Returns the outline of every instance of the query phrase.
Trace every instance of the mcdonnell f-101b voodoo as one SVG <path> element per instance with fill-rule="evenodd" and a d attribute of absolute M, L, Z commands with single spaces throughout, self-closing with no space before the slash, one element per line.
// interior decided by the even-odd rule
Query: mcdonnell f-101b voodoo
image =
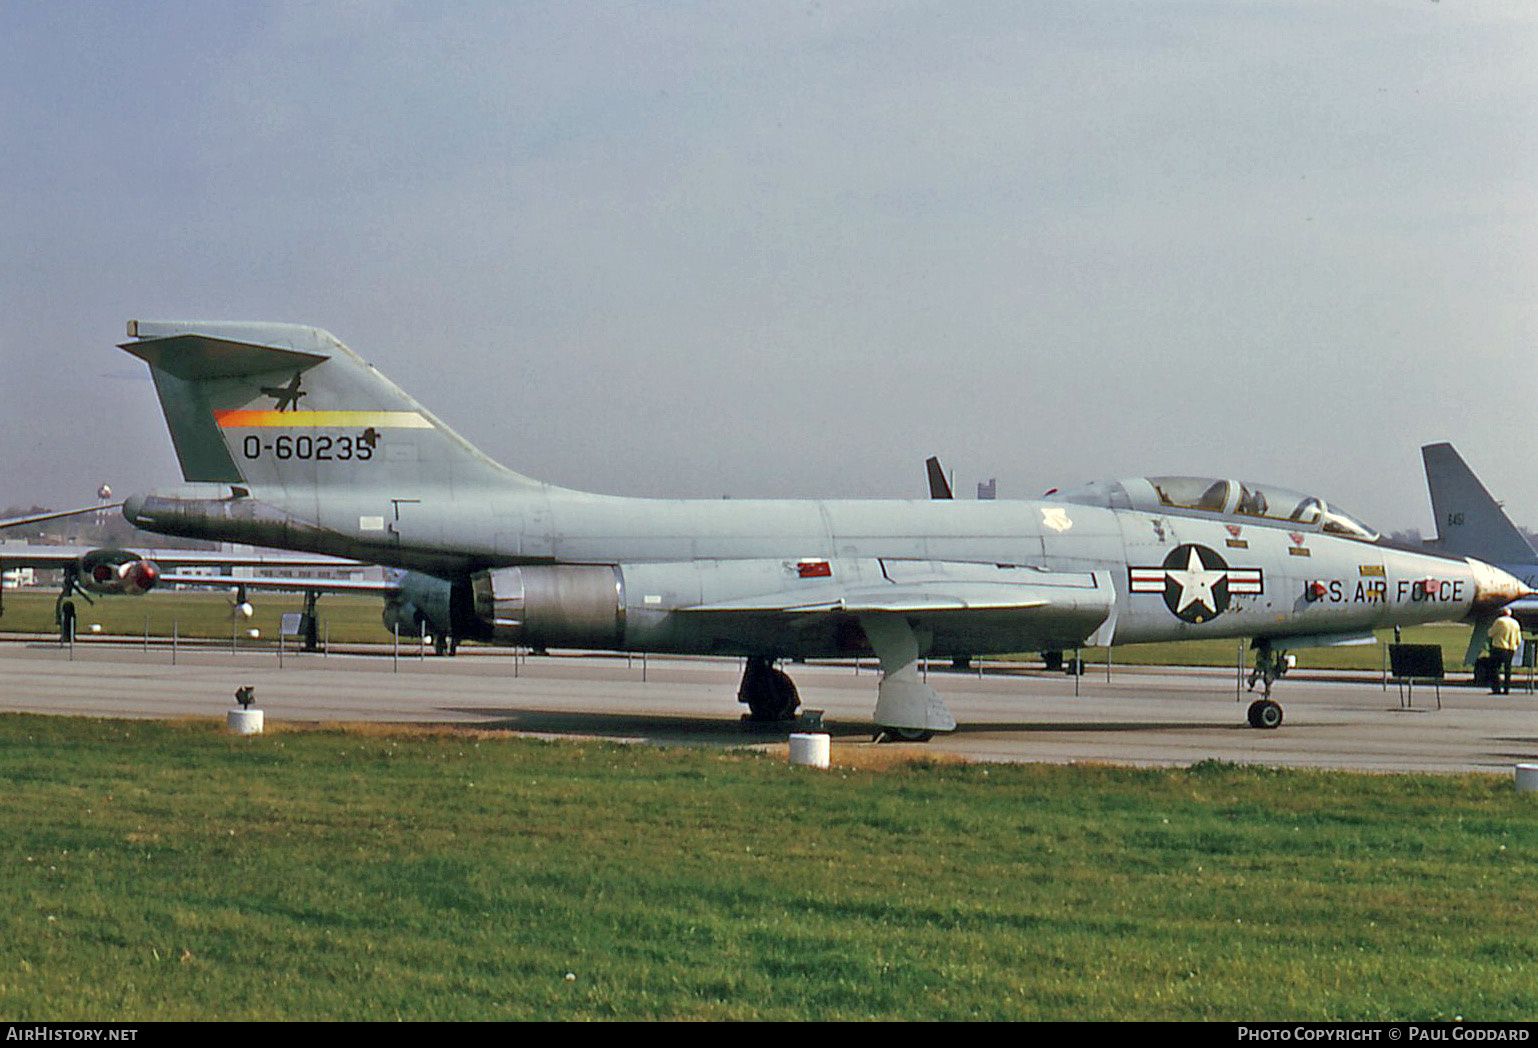
<path fill-rule="evenodd" d="M 149 364 L 187 486 L 126 499 L 124 516 L 147 531 L 337 555 L 407 569 L 400 596 L 453 635 L 540 647 L 738 656 L 747 661 L 738 696 L 757 718 L 789 718 L 800 699 L 780 660 L 874 654 L 882 667 L 873 720 L 888 737 L 919 738 L 955 728 L 954 718 L 920 674 L 921 658 L 1214 637 L 1253 637 L 1268 687 L 1284 649 L 1358 639 L 1383 626 L 1483 617 L 1527 591 L 1516 579 L 1479 561 L 1389 548 L 1355 520 L 1314 499 L 1263 486 L 1186 478 L 1144 479 L 1032 501 L 878 500 L 653 500 L 583 493 L 530 479 L 493 462 L 327 332 L 304 326 L 215 322 L 131 322 L 124 349 Z M 1249 709 L 1252 725 L 1276 728 L 1282 709 L 1267 695 Z"/>

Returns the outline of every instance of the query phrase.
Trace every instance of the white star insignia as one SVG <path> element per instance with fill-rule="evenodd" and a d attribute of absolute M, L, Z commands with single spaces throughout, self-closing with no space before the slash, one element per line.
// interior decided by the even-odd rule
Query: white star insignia
<path fill-rule="evenodd" d="M 1205 606 L 1212 615 L 1217 613 L 1216 600 L 1213 589 L 1226 575 L 1226 571 L 1209 569 L 1204 567 L 1195 548 L 1189 551 L 1188 565 L 1183 569 L 1166 568 L 1168 578 L 1175 582 L 1181 589 L 1181 596 L 1176 609 L 1177 616 L 1192 604 L 1199 603 Z"/>

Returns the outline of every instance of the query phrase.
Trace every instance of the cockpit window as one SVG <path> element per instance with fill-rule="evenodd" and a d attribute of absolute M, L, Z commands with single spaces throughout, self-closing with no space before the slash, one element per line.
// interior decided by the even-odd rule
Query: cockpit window
<path fill-rule="evenodd" d="M 1224 512 L 1227 507 L 1230 485 L 1229 481 L 1190 477 L 1149 478 L 1163 505 L 1178 508 L 1196 509 L 1211 512 Z"/>
<path fill-rule="evenodd" d="M 1306 497 L 1300 500 L 1288 516 L 1287 519 L 1294 522 L 1311 525 L 1316 524 L 1322 515 L 1323 506 L 1320 500 L 1310 497 Z"/>
<path fill-rule="evenodd" d="M 1323 530 L 1327 533 L 1338 534 L 1369 541 L 1376 541 L 1379 537 L 1378 533 L 1350 515 L 1331 507 L 1326 509 Z"/>
<path fill-rule="evenodd" d="M 1324 500 L 1273 486 L 1219 479 L 1192 477 L 1151 477 L 1146 480 L 1152 487 L 1161 505 L 1165 507 L 1291 523 L 1308 528 L 1370 541 L 1377 540 L 1377 533 L 1352 516 L 1328 505 Z"/>
<path fill-rule="evenodd" d="M 1268 515 L 1269 507 L 1269 502 L 1264 492 L 1246 485 L 1241 485 L 1241 493 L 1235 512 L 1244 515 L 1264 517 Z"/>

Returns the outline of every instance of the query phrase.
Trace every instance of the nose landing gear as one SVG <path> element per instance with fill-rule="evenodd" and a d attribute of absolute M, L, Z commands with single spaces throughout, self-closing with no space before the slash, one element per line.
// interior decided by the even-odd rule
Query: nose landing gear
<path fill-rule="evenodd" d="M 1269 699 L 1260 699 L 1251 704 L 1248 710 L 1248 722 L 1252 727 L 1262 729 L 1275 729 L 1282 723 L 1283 715 L 1282 707 L 1274 701 Z"/>
<path fill-rule="evenodd" d="M 1263 697 L 1250 705 L 1247 714 L 1249 724 L 1255 728 L 1269 730 L 1279 727 L 1283 719 L 1282 707 L 1270 698 L 1273 683 L 1295 665 L 1295 657 L 1287 654 L 1284 650 L 1274 650 L 1268 641 L 1256 641 L 1256 662 L 1248 683 L 1248 690 L 1253 691 L 1257 683 L 1263 683 Z"/>

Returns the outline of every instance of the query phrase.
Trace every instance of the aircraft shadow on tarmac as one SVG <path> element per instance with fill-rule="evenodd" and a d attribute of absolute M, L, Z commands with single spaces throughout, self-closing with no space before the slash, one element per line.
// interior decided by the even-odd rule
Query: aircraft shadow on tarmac
<path fill-rule="evenodd" d="M 1226 732 L 1248 729 L 1242 721 L 1237 720 L 1233 723 L 1195 722 L 1088 722 L 1064 723 L 1040 722 L 988 723 L 959 725 L 954 734 L 989 734 L 1005 732 L 1024 733 L 1150 733 L 1176 731 Z"/>
<path fill-rule="evenodd" d="M 757 722 L 716 717 L 507 709 L 503 707 L 444 707 L 445 712 L 486 719 L 476 727 L 520 732 L 614 738 L 640 738 L 650 742 L 690 744 L 755 745 L 782 742 L 795 732 L 819 731 L 841 740 L 870 740 L 876 731 L 871 723 L 825 721 L 819 729 L 792 722 Z M 1232 723 L 1196 722 L 1084 722 L 1076 723 L 1020 722 L 969 723 L 958 726 L 953 735 L 1088 733 L 1226 732 L 1247 730 L 1238 719 Z"/>
<path fill-rule="evenodd" d="M 874 728 L 867 724 L 826 722 L 819 728 L 809 728 L 793 722 L 756 722 L 718 717 L 534 710 L 520 710 L 501 707 L 444 707 L 444 711 L 487 719 L 476 727 L 524 732 L 619 738 L 641 738 L 654 742 L 701 743 L 756 745 L 784 741 L 791 734 L 804 731 L 819 731 L 838 738 L 870 737 Z"/>

